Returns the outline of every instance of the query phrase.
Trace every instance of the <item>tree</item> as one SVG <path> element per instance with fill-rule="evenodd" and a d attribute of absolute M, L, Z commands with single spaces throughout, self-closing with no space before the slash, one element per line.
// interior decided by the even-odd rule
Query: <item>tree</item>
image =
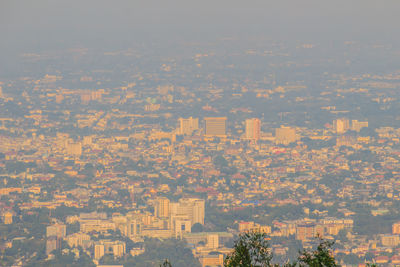
<path fill-rule="evenodd" d="M 171 263 L 167 260 L 169 259 L 165 259 L 163 263 L 161 263 L 163 264 L 159 266 L 161 267 L 172 267 Z"/>
<path fill-rule="evenodd" d="M 344 242 L 348 241 L 347 234 L 348 233 L 346 229 L 341 229 L 338 233 L 337 239 L 343 242 Z"/>
<path fill-rule="evenodd" d="M 194 257 L 191 249 L 190 249 L 185 241 L 176 239 L 168 239 L 164 240 L 154 239 L 148 238 L 150 239 L 145 239 L 144 245 L 145 251 L 143 254 L 133 257 L 128 256 L 127 259 L 123 263 L 124 266 L 139 267 L 147 267 L 160 266 L 160 262 L 161 263 L 165 264 L 165 259 L 168 259 L 168 264 L 170 264 L 174 267 L 184 267 L 188 266 L 199 267 L 201 266 L 198 260 Z M 169 267 L 171 265 L 161 265 L 163 267 Z"/>
<path fill-rule="evenodd" d="M 219 155 L 215 157 L 213 161 L 214 165 L 218 167 L 218 168 L 227 167 L 229 166 L 228 161 L 221 155 Z"/>
<path fill-rule="evenodd" d="M 337 267 L 340 265 L 337 265 L 335 259 L 332 255 L 331 251 L 330 250 L 334 243 L 329 241 L 324 240 L 318 236 L 320 242 L 316 250 L 312 251 L 304 250 L 303 251 L 299 257 L 299 265 L 301 266 L 318 267 Z"/>
<path fill-rule="evenodd" d="M 272 255 L 269 249 L 269 244 L 267 240 L 267 236 L 265 233 L 255 232 L 250 232 L 239 235 L 239 239 L 235 241 L 234 247 L 234 251 L 226 257 L 224 262 L 224 266 L 229 267 L 237 267 L 241 266 L 252 267 L 252 266 L 263 267 L 271 266 Z"/>
<path fill-rule="evenodd" d="M 195 233 L 202 232 L 203 230 L 203 225 L 202 225 L 199 223 L 195 223 L 191 228 L 191 232 Z"/>
<path fill-rule="evenodd" d="M 248 232 L 240 235 L 238 239 L 235 242 L 233 250 L 226 258 L 224 262 L 224 267 L 279 267 L 279 265 L 271 263 L 273 256 L 269 248 L 269 244 L 267 240 L 267 236 L 265 233 L 255 232 Z M 329 241 L 324 240 L 318 236 L 319 244 L 316 250 L 303 250 L 298 257 L 296 262 L 292 263 L 289 262 L 283 265 L 283 267 L 339 267 L 335 259 L 332 255 L 331 249 L 334 243 Z M 161 267 L 170 267 L 172 266 L 167 259 Z M 377 265 L 373 264 L 371 267 Z"/>

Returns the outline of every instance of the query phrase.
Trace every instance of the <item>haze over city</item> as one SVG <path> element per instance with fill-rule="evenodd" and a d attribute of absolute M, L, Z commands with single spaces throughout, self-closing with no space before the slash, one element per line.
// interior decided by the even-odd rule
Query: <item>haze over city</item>
<path fill-rule="evenodd" d="M 263 263 L 253 261 L 250 266 L 309 266 L 307 255 L 326 250 L 331 265 L 317 262 L 317 266 L 400 266 L 400 15 L 400 1 L 318 1 L 314 0 L 294 1 L 209 1 L 141 1 L 133 0 L 99 1 L 2 0 L 0 4 L 0 266 L 249 266 L 239 259 L 240 244 L 256 237 L 265 246 Z"/>

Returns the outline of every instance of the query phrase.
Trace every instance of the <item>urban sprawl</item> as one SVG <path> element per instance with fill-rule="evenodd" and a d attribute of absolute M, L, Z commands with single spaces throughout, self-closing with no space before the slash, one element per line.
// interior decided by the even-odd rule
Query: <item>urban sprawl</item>
<path fill-rule="evenodd" d="M 92 52 L 87 49 L 64 50 L 65 65 L 51 67 L 53 53 L 20 55 L 28 71 L 13 79 L 2 79 L 0 85 L 0 260 L 7 266 L 22 266 L 53 261 L 63 257 L 98 265 L 134 262 L 147 253 L 152 243 L 173 239 L 189 250 L 198 266 L 222 266 L 224 258 L 232 250 L 233 242 L 239 233 L 258 231 L 268 234 L 275 261 L 280 262 L 295 258 L 299 249 L 315 247 L 317 236 L 334 241 L 333 253 L 342 265 L 354 266 L 374 262 L 388 266 L 398 266 L 400 261 L 400 127 L 398 90 L 400 85 L 400 70 L 390 70 L 380 73 L 368 73 L 360 67 L 354 72 L 341 72 L 335 67 L 350 64 L 344 56 L 311 60 L 296 56 L 319 48 L 309 43 L 291 47 L 275 44 L 265 49 L 256 48 L 223 52 L 206 47 L 199 53 L 184 47 L 182 52 L 162 59 L 133 50 L 102 52 L 103 66 L 90 66 Z M 382 48 L 348 42 L 343 45 L 343 50 L 366 49 L 373 50 Z M 307 71 L 318 78 L 318 84 L 308 81 Z M 264 64 L 263 73 L 253 73 L 256 67 Z"/>

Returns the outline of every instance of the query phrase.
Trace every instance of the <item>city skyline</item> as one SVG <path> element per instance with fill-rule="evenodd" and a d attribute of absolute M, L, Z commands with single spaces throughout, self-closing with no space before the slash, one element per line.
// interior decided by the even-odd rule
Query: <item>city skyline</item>
<path fill-rule="evenodd" d="M 2 0 L 0 9 L 0 266 L 160 266 L 169 262 L 175 267 L 228 266 L 240 243 L 256 233 L 268 247 L 265 252 L 273 264 L 304 263 L 301 255 L 314 252 L 327 245 L 330 260 L 343 267 L 396 266 L 400 264 L 400 32 L 400 0 L 383 1 L 363 0 L 326 2 L 314 0 L 252 1 L 156 1 L 100 0 L 96 1 Z"/>

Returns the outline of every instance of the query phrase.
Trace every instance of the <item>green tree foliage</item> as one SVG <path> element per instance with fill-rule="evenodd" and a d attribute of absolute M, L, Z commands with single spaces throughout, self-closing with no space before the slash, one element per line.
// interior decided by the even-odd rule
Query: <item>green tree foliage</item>
<path fill-rule="evenodd" d="M 93 177 L 91 176 L 95 175 L 96 169 L 94 165 L 90 163 L 86 163 L 81 171 L 82 174 L 88 177 Z"/>
<path fill-rule="evenodd" d="M 213 161 L 214 165 L 219 168 L 228 167 L 229 163 L 228 162 L 223 156 L 219 155 L 215 157 Z"/>
<path fill-rule="evenodd" d="M 320 267 L 335 267 L 340 265 L 337 265 L 335 259 L 332 255 L 331 248 L 334 243 L 329 241 L 323 240 L 320 237 L 320 242 L 316 250 L 312 251 L 304 250 L 299 257 L 299 265 L 301 266 Z"/>
<path fill-rule="evenodd" d="M 273 256 L 269 249 L 269 245 L 266 234 L 257 232 L 248 232 L 240 235 L 236 241 L 232 253 L 228 255 L 224 262 L 224 267 L 278 267 L 278 264 L 273 264 L 272 261 Z M 332 254 L 331 250 L 333 243 L 322 239 L 318 237 L 319 239 L 319 244 L 315 250 L 303 250 L 298 257 L 296 262 L 292 263 L 287 263 L 283 266 L 288 267 L 334 267 L 339 266 Z"/>
<path fill-rule="evenodd" d="M 12 173 L 18 174 L 24 172 L 29 168 L 35 168 L 37 167 L 36 163 L 27 163 L 20 161 L 7 161 L 6 164 L 6 168 L 7 172 Z"/>
<path fill-rule="evenodd" d="M 360 258 L 355 254 L 351 254 L 353 253 L 345 255 L 344 254 L 343 259 L 344 263 L 353 265 L 357 265 L 357 264 L 362 262 Z"/>
<path fill-rule="evenodd" d="M 167 260 L 169 259 L 165 259 L 162 265 L 159 266 L 162 267 L 172 267 L 171 263 Z"/>
<path fill-rule="evenodd" d="M 269 245 L 268 243 L 266 234 L 257 232 L 248 232 L 240 235 L 238 239 L 235 243 L 233 252 L 226 257 L 224 264 L 224 266 L 229 267 L 235 267 L 243 266 L 253 267 L 251 266 L 264 267 L 271 266 L 272 255 L 269 249 Z"/>
<path fill-rule="evenodd" d="M 170 263 L 174 267 L 184 267 L 189 266 L 198 267 L 201 265 L 198 261 L 193 255 L 191 250 L 184 241 L 176 239 L 158 240 L 160 239 L 146 239 L 144 244 L 145 248 L 145 252 L 142 254 L 134 257 L 130 257 L 124 262 L 124 266 L 141 267 L 149 267 L 160 266 L 160 262 L 161 263 L 165 264 L 165 259 L 168 259 L 168 263 Z M 165 265 L 161 265 L 164 267 Z M 166 265 L 168 267 L 170 265 Z"/>
<path fill-rule="evenodd" d="M 347 242 L 348 240 L 347 235 L 348 231 L 344 229 L 341 229 L 338 234 L 337 239 L 343 242 Z"/>
<path fill-rule="evenodd" d="M 195 233 L 202 232 L 204 230 L 203 227 L 204 229 L 203 225 L 202 225 L 199 223 L 195 223 L 191 228 L 191 232 Z"/>
<path fill-rule="evenodd" d="M 32 267 L 36 266 L 51 267 L 94 267 L 95 265 L 87 254 L 81 250 L 80 251 L 80 255 L 78 259 L 75 254 L 70 251 L 66 253 L 62 253 L 61 251 L 55 251 L 54 254 L 54 259 L 49 260 L 43 259 L 39 261 L 32 260 L 32 261 L 26 264 L 27 266 Z"/>

